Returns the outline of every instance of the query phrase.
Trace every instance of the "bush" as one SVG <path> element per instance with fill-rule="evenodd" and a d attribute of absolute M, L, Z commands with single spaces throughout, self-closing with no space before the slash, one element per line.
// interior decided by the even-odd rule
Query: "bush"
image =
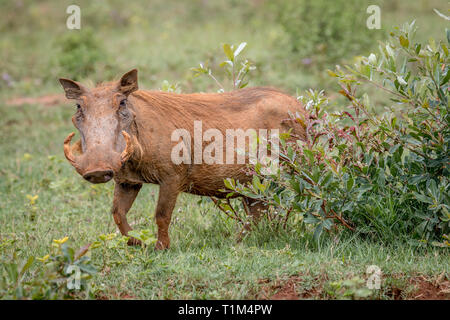
<path fill-rule="evenodd" d="M 449 84 L 449 57 L 447 44 L 433 41 L 425 45 L 413 43 L 415 27 L 413 22 L 391 34 L 387 43 L 381 44 L 379 54 L 361 58 L 354 67 L 340 68 L 329 74 L 337 78 L 342 89 L 339 93 L 348 99 L 350 105 L 340 112 L 334 113 L 330 111 L 328 101 L 321 92 L 310 91 L 304 96 L 299 97 L 308 110 L 309 118 L 303 118 L 299 115 L 291 115 L 308 129 L 305 141 L 289 142 L 282 137 L 279 171 L 267 177 L 260 174 L 262 165 L 258 163 L 252 184 L 245 185 L 229 180 L 226 185 L 235 192 L 265 202 L 271 207 L 272 221 L 285 221 L 284 226 L 291 216 L 299 216 L 302 223 L 314 225 L 314 235 L 317 239 L 324 230 L 330 231 L 341 227 L 373 238 L 388 240 L 398 237 L 432 242 L 444 246 L 449 245 L 448 234 L 450 230 L 449 198 L 449 121 L 448 106 Z M 356 88 L 364 83 L 374 85 L 393 101 L 394 106 L 379 116 L 370 108 L 371 104 L 368 95 L 358 95 Z M 450 43 L 450 31 L 446 33 Z"/>
<path fill-rule="evenodd" d="M 86 77 L 95 71 L 98 71 L 98 64 L 107 60 L 105 52 L 101 46 L 99 41 L 95 36 L 94 32 L 89 28 L 84 28 L 81 30 L 73 30 L 69 32 L 56 42 L 56 45 L 59 50 L 59 54 L 57 60 L 58 65 L 60 66 L 64 74 L 70 75 L 71 79 L 80 80 L 84 77 Z"/>
<path fill-rule="evenodd" d="M 366 9 L 371 2 L 358 0 L 337 0 L 333 1 L 321 0 L 310 1 L 306 0 L 290 0 L 279 2 L 268 2 L 270 11 L 274 13 L 276 22 L 281 25 L 290 38 L 291 50 L 297 53 L 302 57 L 311 59 L 315 62 L 331 64 L 358 53 L 372 45 L 374 39 L 380 36 L 381 32 L 376 30 L 369 30 L 366 26 L 366 20 L 368 16 Z"/>

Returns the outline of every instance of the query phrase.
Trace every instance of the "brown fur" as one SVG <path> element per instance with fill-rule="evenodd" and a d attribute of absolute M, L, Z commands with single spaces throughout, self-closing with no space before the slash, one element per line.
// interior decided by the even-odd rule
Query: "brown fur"
<path fill-rule="evenodd" d="M 292 97 L 272 88 L 247 88 L 225 93 L 205 93 L 181 94 L 153 91 L 137 90 L 137 75 L 128 73 L 117 83 L 103 84 L 89 91 L 76 82 L 63 84 L 67 94 L 72 94 L 80 88 L 77 99 L 86 103 L 86 114 L 95 107 L 94 118 L 105 117 L 109 114 L 108 108 L 113 109 L 115 105 L 114 95 L 127 98 L 127 107 L 133 115 L 133 121 L 124 129 L 134 142 L 130 147 L 130 155 L 124 163 L 120 163 L 118 155 L 128 145 L 120 135 L 121 121 L 119 121 L 113 138 L 96 137 L 99 139 L 111 141 L 117 148 L 107 156 L 104 147 L 99 144 L 97 153 L 91 145 L 94 138 L 85 139 L 83 148 L 79 142 L 74 147 L 82 153 L 82 158 L 71 160 L 79 173 L 84 176 L 87 169 L 101 168 L 102 172 L 108 168 L 114 172 L 115 188 L 112 214 L 122 234 L 127 235 L 131 229 L 126 220 L 126 215 L 143 183 L 155 183 L 160 185 L 160 192 L 155 216 L 158 227 L 157 249 L 168 248 L 170 243 L 168 232 L 171 216 L 178 194 L 184 192 L 200 195 L 220 197 L 224 196 L 219 190 L 224 188 L 223 180 L 230 177 L 245 183 L 251 179 L 244 171 L 246 164 L 192 164 L 174 164 L 171 160 L 171 150 L 178 142 L 171 142 L 171 134 L 176 129 L 187 129 L 194 138 L 193 129 L 194 121 L 202 120 L 203 132 L 210 128 L 215 128 L 221 131 L 225 139 L 225 129 L 279 129 L 281 133 L 288 131 L 290 127 L 294 127 L 294 134 L 301 138 L 305 136 L 304 128 L 298 124 L 288 121 L 289 112 L 305 114 L 303 107 Z M 261 205 L 257 203 L 254 207 L 250 206 L 250 213 L 256 216 L 260 215 Z M 139 243 L 134 239 L 130 239 L 130 244 Z M 82 130 L 93 130 L 85 125 Z M 203 147 L 210 143 L 203 141 Z M 82 120 L 91 122 L 95 120 Z"/>

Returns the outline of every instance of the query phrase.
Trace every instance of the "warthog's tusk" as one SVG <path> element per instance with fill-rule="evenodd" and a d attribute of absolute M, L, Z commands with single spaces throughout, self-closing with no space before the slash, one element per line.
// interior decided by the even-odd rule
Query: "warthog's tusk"
<path fill-rule="evenodd" d="M 78 170 L 78 167 L 76 163 L 76 158 L 72 153 L 70 143 L 72 139 L 75 134 L 76 133 L 72 132 L 65 138 L 64 143 L 64 152 L 65 156 L 70 163 Z"/>
<path fill-rule="evenodd" d="M 123 131 L 122 130 L 122 135 L 123 135 L 126 142 L 126 146 L 124 150 L 121 155 L 121 162 L 122 164 L 126 162 L 131 156 L 134 152 L 134 144 L 131 137 L 130 136 L 127 132 Z"/>

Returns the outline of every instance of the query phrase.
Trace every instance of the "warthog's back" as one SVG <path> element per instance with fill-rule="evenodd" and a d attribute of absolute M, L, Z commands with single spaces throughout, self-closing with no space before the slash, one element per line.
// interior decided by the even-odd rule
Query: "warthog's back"
<path fill-rule="evenodd" d="M 281 121 L 289 118 L 288 112 L 299 112 L 304 114 L 304 109 L 296 99 L 273 88 L 258 87 L 254 88 L 247 88 L 225 93 L 203 93 L 183 94 L 149 91 L 138 91 L 132 94 L 130 98 L 144 118 L 162 117 L 167 122 L 173 123 L 177 128 L 181 125 L 193 126 L 194 121 L 202 121 L 204 126 L 213 128 L 222 129 L 252 128 L 256 129 L 263 128 L 281 128 Z"/>

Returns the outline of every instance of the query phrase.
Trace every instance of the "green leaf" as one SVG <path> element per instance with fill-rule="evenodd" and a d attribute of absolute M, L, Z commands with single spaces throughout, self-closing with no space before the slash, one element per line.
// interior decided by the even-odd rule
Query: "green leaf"
<path fill-rule="evenodd" d="M 421 44 L 416 44 L 415 49 L 415 53 L 418 55 L 420 52 L 421 48 Z"/>
<path fill-rule="evenodd" d="M 34 256 L 30 256 L 27 261 L 22 268 L 20 272 L 20 275 L 23 275 L 31 266 L 35 259 Z"/>
<path fill-rule="evenodd" d="M 234 62 L 234 54 L 232 50 L 230 45 L 228 44 L 224 44 L 223 47 L 224 52 L 227 57 L 230 61 Z"/>
<path fill-rule="evenodd" d="M 6 264 L 6 270 L 8 274 L 9 278 L 11 281 L 12 282 L 17 282 L 18 277 L 19 273 L 18 271 L 17 264 L 13 263 L 9 263 L 11 264 Z"/>
<path fill-rule="evenodd" d="M 348 177 L 350 178 L 347 180 L 346 188 L 347 186 L 347 191 L 351 191 L 352 188 L 354 184 L 354 179 L 352 177 Z"/>
<path fill-rule="evenodd" d="M 320 221 L 320 220 L 315 217 L 311 215 L 308 215 L 303 221 L 305 222 L 303 223 L 310 224 L 314 224 Z"/>
<path fill-rule="evenodd" d="M 223 61 L 222 64 L 221 62 L 219 66 L 222 67 L 227 66 L 225 65 L 229 65 L 231 67 L 233 66 L 233 62 L 229 60 L 225 60 L 227 61 Z"/>
<path fill-rule="evenodd" d="M 448 21 L 450 21 L 450 17 L 445 15 L 437 10 L 438 9 L 433 9 L 435 12 L 437 14 L 442 18 Z"/>
<path fill-rule="evenodd" d="M 375 65 L 377 61 L 377 58 L 375 54 L 373 53 L 371 53 L 368 58 L 368 60 L 371 64 Z"/>
<path fill-rule="evenodd" d="M 318 241 L 323 231 L 323 224 L 319 224 L 315 229 L 313 237 L 316 241 Z"/>
<path fill-rule="evenodd" d="M 281 205 L 281 202 L 279 196 L 276 194 L 274 194 L 273 197 L 274 201 L 279 205 Z"/>
<path fill-rule="evenodd" d="M 333 175 L 331 171 L 330 171 L 324 176 L 323 177 L 323 178 L 321 182 L 319 182 L 322 187 L 327 187 L 330 181 L 331 181 L 332 175 Z"/>
<path fill-rule="evenodd" d="M 399 38 L 400 43 L 404 48 L 408 48 L 409 46 L 409 40 L 402 35 Z"/>
<path fill-rule="evenodd" d="M 333 225 L 333 220 L 331 219 L 327 219 L 323 221 L 323 225 L 325 229 L 330 230 Z"/>
<path fill-rule="evenodd" d="M 447 72 L 445 76 L 442 81 L 441 80 L 440 86 L 443 86 L 449 81 L 450 77 L 450 72 L 448 69 Z"/>
<path fill-rule="evenodd" d="M 395 54 L 393 50 L 389 44 L 388 44 L 384 47 L 386 48 L 386 52 L 389 58 L 395 57 L 394 56 Z"/>
<path fill-rule="evenodd" d="M 234 190 L 234 185 L 235 187 L 234 180 L 229 178 L 227 179 L 225 179 L 224 182 L 225 186 L 229 189 Z"/>
<path fill-rule="evenodd" d="M 338 75 L 334 72 L 330 70 L 327 70 L 327 73 L 332 77 L 338 77 Z"/>
<path fill-rule="evenodd" d="M 234 52 L 234 57 L 237 57 L 246 46 L 247 44 L 248 43 L 244 42 L 243 43 L 242 42 Z"/>
<path fill-rule="evenodd" d="M 400 146 L 400 144 L 397 144 L 393 146 L 389 149 L 389 153 L 392 154 L 397 151 L 397 150 Z"/>
<path fill-rule="evenodd" d="M 422 194 L 416 193 L 418 192 L 413 192 L 414 195 L 416 199 L 420 201 L 421 202 L 427 203 L 429 204 L 433 204 L 433 203 L 432 199 Z"/>
<path fill-rule="evenodd" d="M 407 85 L 407 82 L 404 80 L 402 76 L 397 76 L 397 81 L 403 86 Z"/>
<path fill-rule="evenodd" d="M 80 270 L 91 275 L 97 273 L 97 270 L 93 265 L 89 264 L 80 264 L 76 265 L 80 268 Z"/>
<path fill-rule="evenodd" d="M 255 190 L 258 190 L 259 189 L 258 186 L 260 183 L 260 181 L 257 175 L 254 175 L 252 180 L 252 184 Z"/>

